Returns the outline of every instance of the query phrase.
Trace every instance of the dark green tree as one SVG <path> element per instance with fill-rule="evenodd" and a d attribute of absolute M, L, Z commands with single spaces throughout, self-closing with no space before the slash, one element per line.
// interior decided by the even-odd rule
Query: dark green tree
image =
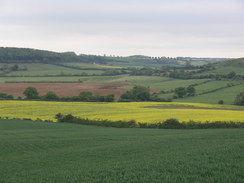
<path fill-rule="evenodd" d="M 27 87 L 24 91 L 23 93 L 26 97 L 28 99 L 38 99 L 39 98 L 39 94 L 36 88 L 32 87 Z"/>
<path fill-rule="evenodd" d="M 79 96 L 79 100 L 82 101 L 88 102 L 93 100 L 94 98 L 93 94 L 91 93 L 93 92 L 87 91 L 82 91 L 84 92 L 80 92 Z"/>
<path fill-rule="evenodd" d="M 196 89 L 191 85 L 186 88 L 187 94 L 189 96 L 194 96 L 196 93 Z"/>
<path fill-rule="evenodd" d="M 115 98 L 114 94 L 110 94 L 106 96 L 104 96 L 104 102 L 113 102 L 114 100 L 114 96 Z"/>
<path fill-rule="evenodd" d="M 54 100 L 59 100 L 59 96 L 54 92 L 50 91 L 46 93 L 43 97 L 44 100 L 52 101 L 52 100 L 56 101 Z"/>
<path fill-rule="evenodd" d="M 223 100 L 219 100 L 218 103 L 219 104 L 224 104 L 224 101 Z"/>
<path fill-rule="evenodd" d="M 185 87 L 177 87 L 175 90 L 175 95 L 176 93 L 177 97 L 182 98 L 185 96 L 186 96 L 187 92 Z"/>
<path fill-rule="evenodd" d="M 16 63 L 15 65 L 11 67 L 11 70 L 14 71 L 18 71 L 19 67 Z"/>
<path fill-rule="evenodd" d="M 235 100 L 234 103 L 236 105 L 244 105 L 244 92 L 241 92 L 241 93 L 237 95 Z"/>
<path fill-rule="evenodd" d="M 234 78 L 236 75 L 237 74 L 233 71 L 227 74 L 227 78 Z"/>
<path fill-rule="evenodd" d="M 149 101 L 150 99 L 150 95 L 149 88 L 142 86 L 134 86 L 132 89 L 126 92 L 120 96 L 120 100 L 123 101 L 127 100 L 132 101 Z"/>

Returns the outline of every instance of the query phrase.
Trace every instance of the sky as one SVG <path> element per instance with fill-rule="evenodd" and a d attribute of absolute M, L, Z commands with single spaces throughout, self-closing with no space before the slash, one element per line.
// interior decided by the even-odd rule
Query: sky
<path fill-rule="evenodd" d="M 0 47 L 19 47 L 41 49 L 62 52 L 69 51 L 73 51 L 79 54 L 110 55 L 122 56 L 139 55 L 175 57 L 180 56 L 203 57 L 224 57 L 233 58 L 244 57 L 244 0 L 68 0 L 0 0 Z"/>

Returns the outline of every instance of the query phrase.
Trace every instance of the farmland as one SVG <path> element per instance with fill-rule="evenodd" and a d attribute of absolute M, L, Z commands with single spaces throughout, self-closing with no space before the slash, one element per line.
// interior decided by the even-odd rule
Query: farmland
<path fill-rule="evenodd" d="M 229 87 L 218 91 L 205 94 L 197 96 L 185 98 L 183 99 L 177 99 L 178 102 L 196 102 L 205 103 L 214 104 L 218 103 L 219 100 L 224 100 L 224 103 L 227 104 L 233 104 L 237 93 L 241 91 L 244 91 L 244 84 L 240 85 L 238 85 L 233 87 Z"/>
<path fill-rule="evenodd" d="M 210 183 L 218 182 L 225 183 L 230 182 L 241 183 L 243 179 L 243 144 L 244 136 L 243 129 L 216 129 L 194 130 L 170 130 L 148 129 L 122 129 L 98 127 L 63 123 L 52 123 L 36 122 L 17 120 L 0 120 L 0 170 L 1 174 L 0 178 L 0 182 L 9 183 L 15 182 L 24 183 L 31 183 L 36 182 L 41 183 L 62 182 L 71 183 L 75 182 L 112 183 L 155 183 L 159 182 L 184 183 L 194 182 L 203 183 L 209 182 Z"/>
<path fill-rule="evenodd" d="M 11 101 L 1 97 L 0 104 L 0 182 L 8 183 L 17 182 L 30 183 L 34 182 L 45 183 L 59 182 L 110 183 L 157 183 L 162 182 L 183 183 L 196 182 L 200 183 L 229 182 L 240 183 L 243 179 L 243 142 L 244 106 L 232 105 L 237 95 L 244 90 L 243 59 L 230 60 L 220 59 L 196 59 L 189 64 L 184 60 L 163 57 L 157 58 L 142 56 L 117 57 L 109 56 L 77 55 L 71 52 L 65 53 L 58 53 L 38 50 L 11 48 L 0 48 L 0 93 L 12 95 Z M 140 86 L 148 91 L 149 99 L 152 100 L 153 96 L 163 100 L 153 101 L 174 101 L 170 102 L 82 102 L 79 94 L 83 91 L 91 91 L 96 97 L 110 94 L 114 94 L 117 101 L 123 93 L 136 86 Z M 146 127 L 161 128 L 156 124 L 166 124 L 167 119 L 175 118 L 182 127 L 186 123 L 190 128 L 194 124 L 216 127 L 215 124 L 227 124 L 233 128 L 230 124 L 239 124 L 237 129 L 197 129 L 193 130 L 183 129 L 142 129 Z M 194 95 L 186 95 L 182 98 L 176 96 L 175 90 L 178 86 L 186 88 L 192 85 L 196 90 Z M 89 126 L 73 124 L 69 121 L 58 120 L 69 114 L 77 118 L 87 119 Z M 32 99 L 24 98 L 23 91 L 30 86 L 38 89 L 39 97 Z M 53 101 L 40 101 L 48 91 L 53 91 L 59 96 Z M 112 125 L 126 122 L 136 124 L 133 128 L 111 128 Z M 61 97 L 72 97 L 77 96 L 76 102 L 63 102 Z M 104 122 L 112 124 L 109 128 L 92 126 L 92 119 L 95 125 L 100 125 Z M 225 103 L 221 105 L 217 104 L 221 99 Z M 54 118 L 59 113 L 60 118 Z"/>
<path fill-rule="evenodd" d="M 49 91 L 54 91 L 60 96 L 78 95 L 81 91 L 88 90 L 92 92 L 96 95 L 115 94 L 115 99 L 118 100 L 121 94 L 136 85 L 147 87 L 160 98 L 167 101 L 168 99 L 178 102 L 191 102 L 217 104 L 221 99 L 226 104 L 233 104 L 236 96 L 243 91 L 244 80 L 243 79 L 243 65 L 244 61 L 242 58 L 230 60 L 226 59 L 202 59 L 193 58 L 190 63 L 186 64 L 185 58 L 165 58 L 167 57 L 156 58 L 139 55 L 135 56 L 123 57 L 84 55 L 77 55 L 74 53 L 58 53 L 39 50 L 11 48 L 0 48 L 0 93 L 6 93 L 12 95 L 16 98 L 23 95 L 23 90 L 28 86 L 36 87 L 40 93 L 42 95 Z M 196 92 L 193 96 L 186 96 L 182 98 L 175 97 L 174 89 L 178 87 L 187 87 L 191 85 L 195 86 Z M 196 66 L 198 61 L 209 64 Z"/>
<path fill-rule="evenodd" d="M 7 93 L 15 96 L 19 96 L 24 97 L 23 92 L 26 88 L 30 86 L 35 87 L 39 91 L 40 95 L 43 95 L 50 91 L 57 93 L 60 97 L 78 96 L 81 91 L 90 91 L 94 93 L 96 95 L 103 95 L 114 94 L 116 99 L 118 99 L 120 95 L 126 91 L 127 90 L 123 88 L 126 87 L 130 84 L 129 83 L 121 82 L 111 82 L 107 83 L 0 83 L 1 92 Z"/>
<path fill-rule="evenodd" d="M 120 120 L 135 120 L 139 122 L 150 123 L 159 122 L 171 118 L 175 118 L 181 121 L 186 121 L 192 120 L 201 122 L 212 121 L 227 121 L 244 122 L 244 107 L 238 106 L 201 104 L 193 103 L 175 103 L 143 102 L 121 103 L 96 103 L 74 102 L 56 102 L 34 101 L 0 101 L 1 117 L 14 118 L 18 118 L 23 119 L 28 118 L 34 120 L 38 119 L 55 121 L 54 117 L 57 113 L 70 114 L 79 117 L 98 120 L 102 119 L 115 121 Z"/>

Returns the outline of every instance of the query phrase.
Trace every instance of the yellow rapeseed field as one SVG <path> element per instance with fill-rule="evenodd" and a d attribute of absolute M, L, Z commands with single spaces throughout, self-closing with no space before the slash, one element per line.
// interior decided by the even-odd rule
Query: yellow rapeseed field
<path fill-rule="evenodd" d="M 98 66 L 102 68 L 113 69 L 122 69 L 124 67 L 116 66 L 102 65 L 96 64 L 96 66 Z"/>
<path fill-rule="evenodd" d="M 244 122 L 244 107 L 227 105 L 213 105 L 209 104 L 187 103 L 178 103 L 172 102 L 168 103 L 156 102 L 142 102 L 120 103 L 96 103 L 74 102 L 57 102 L 35 101 L 0 101 L 0 116 L 6 118 L 29 118 L 34 120 L 38 119 L 55 121 L 54 115 L 58 113 L 69 114 L 83 118 L 94 119 L 106 119 L 114 121 L 121 120 L 135 120 L 138 122 L 143 122 L 150 123 L 159 122 L 171 118 L 175 118 L 182 122 L 192 120 L 201 122 L 212 121 L 227 121 Z"/>

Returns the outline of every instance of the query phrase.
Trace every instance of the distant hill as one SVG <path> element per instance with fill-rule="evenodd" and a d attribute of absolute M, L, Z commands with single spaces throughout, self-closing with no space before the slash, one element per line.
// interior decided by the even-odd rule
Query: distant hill
<path fill-rule="evenodd" d="M 31 63 L 38 62 L 42 62 L 46 63 L 59 62 L 76 61 L 80 61 L 81 60 L 76 54 L 72 52 L 60 53 L 48 51 L 34 49 L 24 48 L 1 47 L 0 47 L 0 62 L 9 63 L 21 63 L 26 62 L 24 63 L 31 62 Z"/>
<path fill-rule="evenodd" d="M 224 67 L 239 67 L 244 68 L 244 58 L 240 58 L 238 59 L 234 59 L 230 60 L 220 63 L 215 63 L 215 65 L 217 68 Z"/>
<path fill-rule="evenodd" d="M 105 56 L 90 55 L 82 54 L 78 55 L 73 52 L 67 52 L 61 53 L 49 51 L 34 49 L 26 48 L 4 47 L 0 47 L 0 63 L 41 63 L 60 64 L 72 62 L 78 62 L 94 64 L 102 64 L 115 66 L 119 66 L 126 67 L 124 66 L 133 67 L 137 67 L 135 66 L 141 67 L 145 66 L 152 67 L 159 67 L 163 64 L 176 65 L 181 65 L 176 58 L 162 57 L 152 57 L 140 55 L 128 56 L 129 57 L 109 56 Z"/>
<path fill-rule="evenodd" d="M 212 71 L 205 72 L 205 74 L 209 74 L 213 73 L 218 74 L 226 74 L 230 72 L 236 72 L 234 73 L 244 75 L 244 58 L 241 58 L 237 59 L 233 59 L 223 62 L 215 63 L 211 65 L 216 69 L 210 70 Z"/>
<path fill-rule="evenodd" d="M 243 59 L 239 59 L 233 60 L 226 62 L 226 59 L 220 58 L 202 58 L 180 57 L 175 58 L 169 57 L 153 57 L 141 55 L 134 55 L 125 57 L 115 56 L 106 56 L 90 55 L 82 54 L 78 55 L 73 52 L 64 52 L 62 53 L 43 50 L 34 49 L 26 48 L 4 47 L 0 47 L 0 63 L 36 63 L 59 64 L 64 64 L 77 62 L 81 63 L 96 64 L 102 64 L 111 66 L 132 67 L 146 67 L 159 68 L 166 64 L 173 66 L 180 67 L 185 66 L 189 61 L 193 65 L 201 65 L 209 63 L 215 65 L 213 66 L 217 69 L 228 66 L 229 67 L 237 67 L 241 66 L 242 68 Z"/>

